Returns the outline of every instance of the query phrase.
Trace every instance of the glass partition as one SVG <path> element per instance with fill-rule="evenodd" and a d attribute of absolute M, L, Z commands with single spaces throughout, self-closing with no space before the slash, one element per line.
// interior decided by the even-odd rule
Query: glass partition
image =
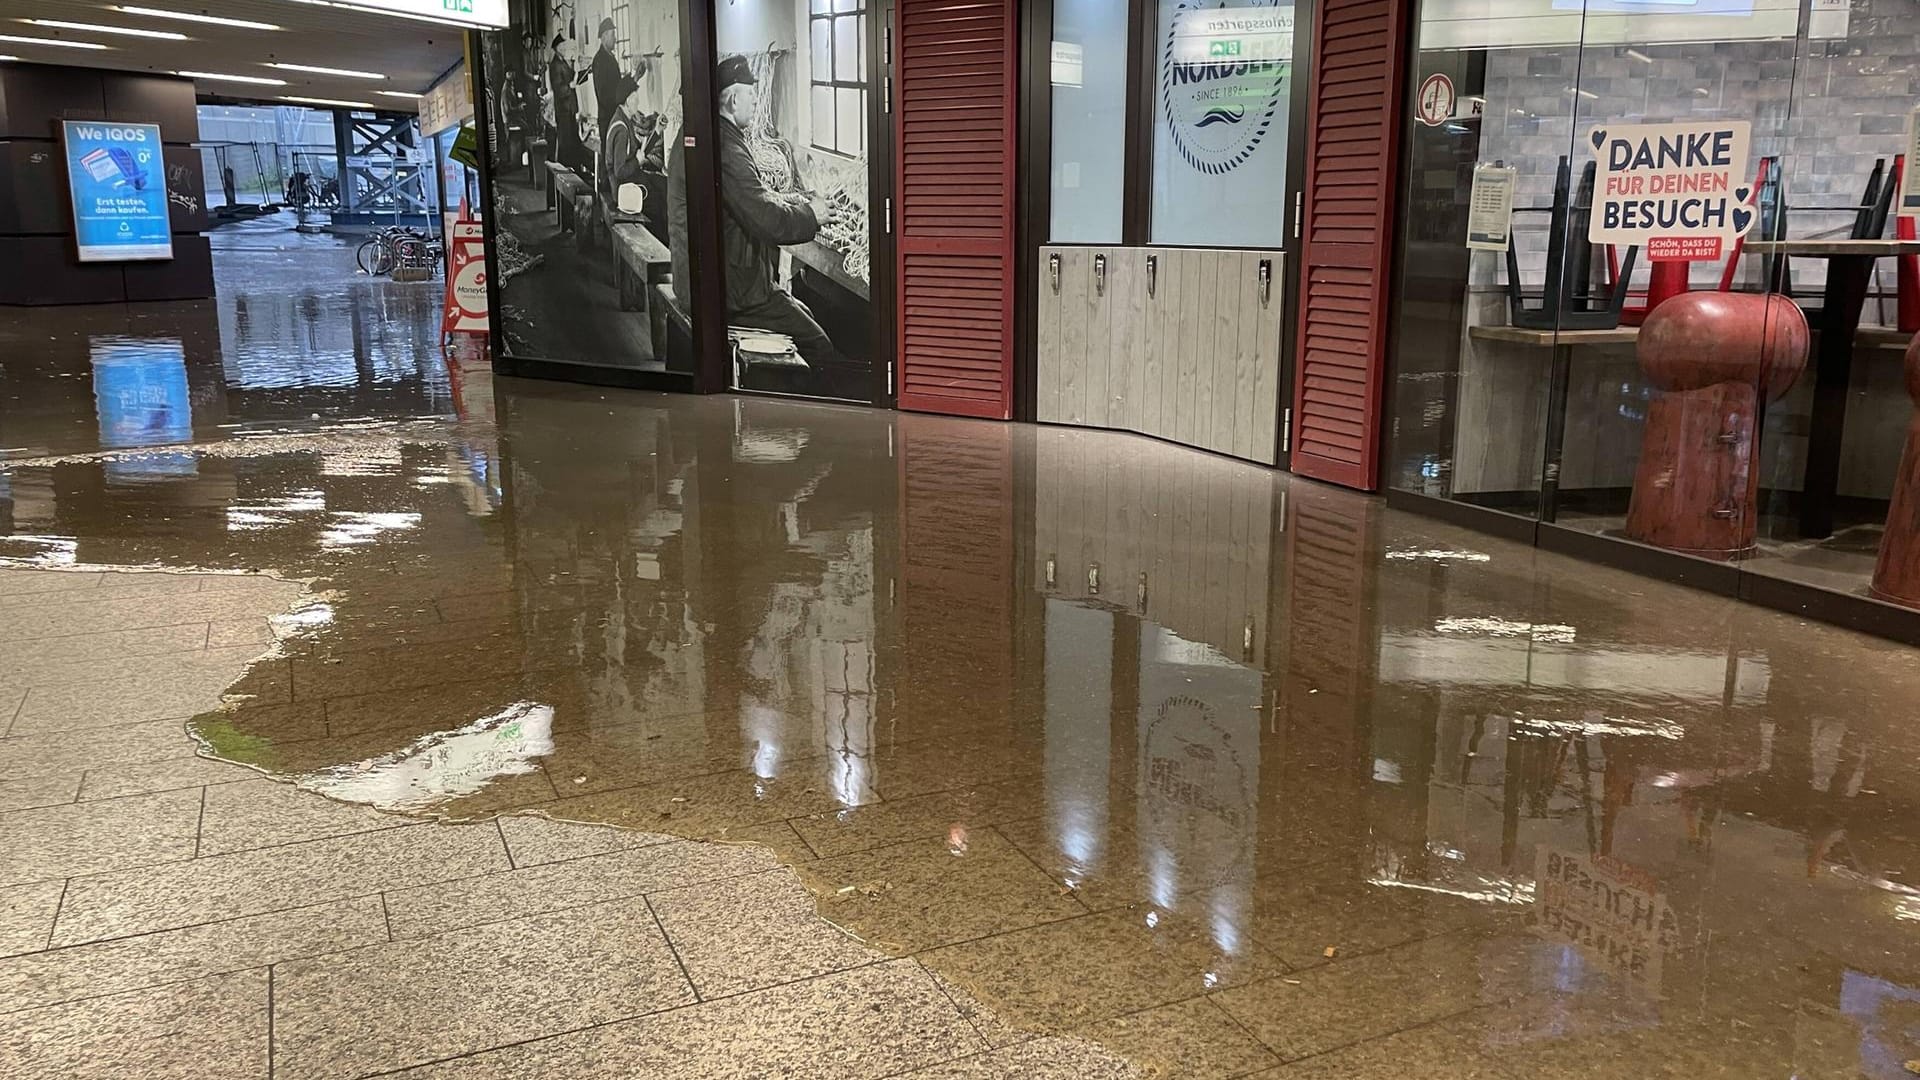
<path fill-rule="evenodd" d="M 1920 32 L 1920 7 L 1852 9 L 1811 0 L 1707 0 L 1671 8 L 1621 0 L 1517 0 L 1497 10 L 1459 0 L 1424 0 L 1419 9 L 1407 133 L 1407 216 L 1400 240 L 1387 485 L 1398 490 L 1495 509 L 1544 524 L 1841 593 L 1920 603 L 1920 504 L 1909 514 L 1899 496 L 1913 406 L 1905 391 L 1904 351 L 1920 321 L 1920 245 L 1902 211 L 1911 96 L 1920 85 L 1902 51 Z"/>
<path fill-rule="evenodd" d="M 1117 243 L 1121 242 L 1125 162 L 1128 46 L 1128 0 L 1055 0 L 1050 60 L 1051 110 L 1051 241 L 1058 243 Z"/>

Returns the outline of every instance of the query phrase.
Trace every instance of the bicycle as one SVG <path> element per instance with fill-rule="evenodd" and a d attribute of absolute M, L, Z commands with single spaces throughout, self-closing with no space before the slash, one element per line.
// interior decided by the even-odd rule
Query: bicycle
<path fill-rule="evenodd" d="M 423 256 L 430 262 L 441 259 L 442 246 L 439 240 L 420 230 L 407 226 L 389 226 L 379 230 L 360 245 L 355 256 L 358 268 L 371 276 L 383 276 L 389 274 L 404 258 L 415 259 Z"/>

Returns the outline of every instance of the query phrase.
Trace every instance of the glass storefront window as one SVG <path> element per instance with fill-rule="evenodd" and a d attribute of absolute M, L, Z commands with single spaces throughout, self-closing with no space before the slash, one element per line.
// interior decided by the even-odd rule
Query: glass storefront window
<path fill-rule="evenodd" d="M 1058 243 L 1116 243 L 1121 241 L 1125 164 L 1128 40 L 1127 0 L 1056 0 L 1050 65 L 1052 94 L 1051 240 Z"/>
<path fill-rule="evenodd" d="M 1420 7 L 1407 132 L 1406 221 L 1400 240 L 1387 485 L 1809 586 L 1920 607 L 1920 546 L 1898 493 L 1912 465 L 1902 455 L 1915 404 L 1906 395 L 1903 355 L 1920 323 L 1920 249 L 1910 220 L 1900 220 L 1910 102 L 1920 85 L 1897 50 L 1920 30 L 1920 8 L 1873 12 L 1811 0 L 1707 0 L 1668 12 L 1621 0 L 1520 0 L 1490 18 L 1447 0 L 1425 0 Z M 1497 229 L 1499 199 L 1482 202 L 1468 238 L 1476 196 L 1511 179 L 1513 215 Z"/>
<path fill-rule="evenodd" d="M 1286 233 L 1285 202 L 1290 93 L 1294 44 L 1294 8 L 1291 3 L 1256 0 L 1223 4 L 1186 0 L 1159 0 L 1155 66 L 1151 242 L 1158 244 L 1200 246 L 1281 247 Z"/>

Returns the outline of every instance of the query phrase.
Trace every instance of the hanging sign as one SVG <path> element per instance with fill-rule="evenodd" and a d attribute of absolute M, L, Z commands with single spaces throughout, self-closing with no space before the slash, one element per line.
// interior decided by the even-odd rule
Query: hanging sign
<path fill-rule="evenodd" d="M 1745 234 L 1755 222 L 1757 212 L 1747 204 L 1753 191 L 1740 177 L 1747 165 L 1751 124 L 1745 120 L 1640 125 L 1612 125 L 1595 128 L 1588 138 L 1597 162 L 1594 200 L 1587 238 L 1594 244 L 1638 245 L 1652 261 L 1712 260 L 1720 258 L 1725 244 Z"/>
<path fill-rule="evenodd" d="M 1466 246 L 1470 249 L 1503 252 L 1509 248 L 1510 230 L 1517 176 L 1517 168 L 1496 164 L 1476 165 L 1473 176 L 1468 213 Z"/>
<path fill-rule="evenodd" d="M 1454 85 L 1448 75 L 1436 72 L 1426 77 L 1421 84 L 1417 98 L 1418 118 L 1428 126 L 1440 126 L 1453 116 L 1457 98 Z"/>
<path fill-rule="evenodd" d="M 1902 177 L 1898 214 L 1910 216 L 1920 215 L 1920 152 L 1915 151 L 1920 145 L 1920 105 L 1908 112 L 1905 138 L 1906 154 L 1906 165 Z"/>
<path fill-rule="evenodd" d="M 171 233 L 160 127 L 155 124 L 63 121 L 64 145 L 79 262 L 172 259 Z"/>
<path fill-rule="evenodd" d="M 457 333 L 486 334 L 488 330 L 488 306 L 486 265 L 482 225 L 477 221 L 459 220 L 454 223 L 449 250 L 449 265 L 446 276 L 446 299 L 443 332 L 448 335 Z"/>

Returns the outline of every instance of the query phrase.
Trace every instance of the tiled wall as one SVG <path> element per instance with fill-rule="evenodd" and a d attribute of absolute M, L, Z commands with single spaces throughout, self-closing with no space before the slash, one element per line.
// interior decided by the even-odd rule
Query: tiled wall
<path fill-rule="evenodd" d="M 1851 210 L 1814 214 L 1814 208 L 1845 208 L 1857 203 L 1876 158 L 1890 159 L 1901 152 L 1906 110 L 1920 99 L 1920 4 L 1910 0 L 1854 0 L 1845 38 L 1798 42 L 1782 40 L 1581 48 L 1565 46 L 1489 51 L 1480 160 L 1501 160 L 1520 169 L 1517 205 L 1546 206 L 1551 202 L 1555 168 L 1560 155 L 1572 155 L 1575 185 L 1590 152 L 1574 138 L 1605 121 L 1658 122 L 1716 118 L 1745 118 L 1753 122 L 1753 156 L 1785 156 L 1792 236 L 1842 234 L 1851 224 Z M 1544 214 L 1515 221 L 1524 270 L 1537 274 L 1545 262 Z M 1696 280 L 1717 279 L 1720 267 L 1697 263 Z M 1493 260 L 1476 260 L 1481 276 L 1493 271 Z M 1818 264 L 1809 264 L 1796 280 L 1818 275 Z"/>

